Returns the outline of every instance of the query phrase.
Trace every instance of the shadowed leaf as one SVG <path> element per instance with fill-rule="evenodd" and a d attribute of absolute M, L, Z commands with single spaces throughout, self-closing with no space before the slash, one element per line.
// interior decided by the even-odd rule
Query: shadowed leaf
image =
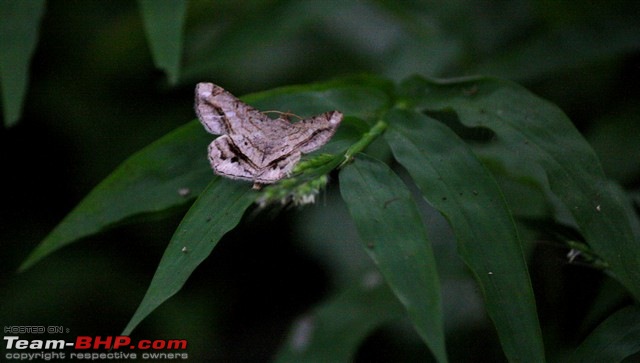
<path fill-rule="evenodd" d="M 640 306 L 634 305 L 620 310 L 609 317 L 592 332 L 577 349 L 570 361 L 583 363 L 594 362 L 620 362 L 630 355 L 640 352 Z"/>
<path fill-rule="evenodd" d="M 361 284 L 351 286 L 319 305 L 310 312 L 297 319 L 294 323 L 285 343 L 276 356 L 275 362 L 351 362 L 361 342 L 376 328 L 384 323 L 400 319 L 405 314 L 402 306 L 382 279 L 379 273 L 373 271 L 364 275 Z"/>
<path fill-rule="evenodd" d="M 126 219 L 154 212 L 161 212 L 173 207 L 187 203 L 201 192 L 213 176 L 206 158 L 206 146 L 210 141 L 210 136 L 203 132 L 199 123 L 192 122 L 177 129 L 133 155 L 123 163 L 88 194 L 36 248 L 22 264 L 20 270 L 26 269 L 47 255 L 72 242 L 112 227 Z"/>
<path fill-rule="evenodd" d="M 187 3 L 183 0 L 138 0 L 147 38 L 150 46 L 154 61 L 157 67 L 166 71 L 170 83 L 174 84 L 178 81 L 181 60 L 183 39 L 183 29 L 186 16 Z"/>
<path fill-rule="evenodd" d="M 343 169 L 340 173 L 340 185 L 341 193 L 355 222 L 365 249 L 377 265 L 385 279 L 406 310 L 418 333 L 427 344 L 438 361 L 447 362 L 444 338 L 440 288 L 433 252 L 430 246 L 416 205 L 408 189 L 399 178 L 383 163 L 359 153 L 354 162 Z"/>
<path fill-rule="evenodd" d="M 2 97 L 2 106 L 5 126 L 12 126 L 17 122 L 20 116 L 29 78 L 29 66 L 31 57 L 36 47 L 40 21 L 45 9 L 45 0 L 31 0 L 27 1 L 0 1 L 0 81 Z"/>
<path fill-rule="evenodd" d="M 195 269 L 211 252 L 222 236 L 237 225 L 245 211 L 255 200 L 256 193 L 251 188 L 250 184 L 234 181 L 217 176 L 201 194 L 182 221 L 171 240 L 160 262 L 149 288 L 136 312 L 122 334 L 128 336 L 136 326 L 157 307 L 180 290 L 188 278 Z"/>
<path fill-rule="evenodd" d="M 540 328 L 538 324 L 535 302 L 517 231 L 506 203 L 496 182 L 463 141 L 451 130 L 436 120 L 414 112 L 393 110 L 386 116 L 390 126 L 386 136 L 395 157 L 408 171 L 426 199 L 447 218 L 457 239 L 459 253 L 474 274 L 484 296 L 487 311 L 494 323 L 506 355 L 510 360 L 544 362 L 544 351 Z"/>
<path fill-rule="evenodd" d="M 415 107 L 433 110 L 453 109 L 463 124 L 469 127 L 488 127 L 496 133 L 495 144 L 505 150 L 494 155 L 508 169 L 517 169 L 529 174 L 532 179 L 555 194 L 564 206 L 566 214 L 571 216 L 588 244 L 598 256 L 605 260 L 614 275 L 636 298 L 640 300 L 640 229 L 637 219 L 628 207 L 628 199 L 605 176 L 595 153 L 564 113 L 557 106 L 537 97 L 518 85 L 505 81 L 483 78 L 446 82 L 433 82 L 414 78 L 403 86 Z"/>

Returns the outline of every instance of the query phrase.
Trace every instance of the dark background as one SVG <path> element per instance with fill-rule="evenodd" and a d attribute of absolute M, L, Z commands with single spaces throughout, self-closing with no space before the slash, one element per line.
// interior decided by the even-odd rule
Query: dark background
<path fill-rule="evenodd" d="M 323 80 L 342 75 L 367 72 L 398 80 L 415 73 L 438 78 L 485 73 L 514 80 L 562 107 L 595 149 L 607 174 L 635 193 L 640 192 L 640 40 L 639 7 L 635 1 L 251 1 L 191 2 L 185 35 L 183 76 L 177 85 L 168 85 L 164 75 L 154 67 L 135 1 L 49 1 L 42 23 L 22 119 L 15 127 L 0 130 L 1 199 L 0 205 L 0 320 L 3 325 L 62 325 L 74 335 L 112 335 L 121 332 L 141 300 L 181 214 L 120 227 L 60 250 L 21 275 L 14 272 L 27 255 L 95 185 L 131 154 L 175 128 L 193 119 L 193 87 L 199 81 L 214 81 L 237 95 L 284 85 Z M 190 356 L 220 360 L 265 361 L 275 353 L 293 319 L 337 289 L 354 271 L 368 265 L 333 185 L 315 206 L 274 213 L 254 211 L 216 247 L 212 255 L 196 271 L 179 294 L 160 307 L 135 330 L 133 338 L 188 338 Z M 606 283 L 600 274 L 583 266 L 567 265 L 563 250 L 542 243 L 533 247 L 530 259 L 547 349 L 560 355 L 577 343 L 584 333 L 579 324 Z M 448 338 L 452 361 L 494 361 L 502 356 L 497 340 L 483 313 L 477 292 L 457 258 L 442 221 L 426 211 L 433 224 L 431 233 L 439 237 L 435 247 L 442 271 Z M 422 360 L 430 355 L 411 331 L 401 324 L 378 331 L 363 344 L 358 359 Z"/>

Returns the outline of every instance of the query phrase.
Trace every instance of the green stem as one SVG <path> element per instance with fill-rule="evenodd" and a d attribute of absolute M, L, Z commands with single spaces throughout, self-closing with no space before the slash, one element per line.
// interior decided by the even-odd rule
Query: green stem
<path fill-rule="evenodd" d="M 385 131 L 388 125 L 385 121 L 379 120 L 371 129 L 364 134 L 359 141 L 350 146 L 344 154 L 345 158 L 338 168 L 341 168 L 352 160 L 355 154 L 363 151 L 367 147 L 379 136 Z"/>

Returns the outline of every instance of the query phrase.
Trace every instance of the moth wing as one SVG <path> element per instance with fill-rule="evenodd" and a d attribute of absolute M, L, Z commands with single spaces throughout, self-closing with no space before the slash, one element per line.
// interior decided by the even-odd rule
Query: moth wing
<path fill-rule="evenodd" d="M 203 82 L 196 85 L 195 94 L 195 111 L 200 121 L 208 132 L 219 135 L 243 132 L 256 132 L 262 122 L 269 118 L 257 110 L 244 103 L 224 89 L 212 83 Z"/>
<path fill-rule="evenodd" d="M 317 150 L 329 141 L 336 131 L 343 118 L 343 114 L 338 111 L 330 111 L 293 124 L 296 133 L 292 136 L 295 143 L 294 149 L 296 149 L 303 153 L 308 153 Z"/>
<path fill-rule="evenodd" d="M 301 152 L 295 152 L 293 153 L 274 161 L 261 170 L 254 180 L 262 184 L 269 184 L 274 183 L 281 179 L 288 177 L 291 173 L 295 165 L 297 164 L 301 157 Z"/>
<path fill-rule="evenodd" d="M 242 155 L 237 155 L 237 149 L 228 135 L 223 135 L 214 140 L 209 146 L 208 153 L 209 160 L 213 169 L 216 174 L 235 179 L 248 180 L 253 181 L 258 171 L 250 161 L 243 159 Z"/>

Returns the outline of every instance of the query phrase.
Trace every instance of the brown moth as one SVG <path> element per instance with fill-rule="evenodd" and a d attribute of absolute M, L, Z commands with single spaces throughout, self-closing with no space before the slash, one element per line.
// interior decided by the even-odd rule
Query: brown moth
<path fill-rule="evenodd" d="M 208 147 L 208 157 L 215 173 L 229 178 L 253 181 L 255 186 L 274 183 L 288 176 L 303 154 L 317 150 L 331 139 L 344 115 L 338 111 L 331 111 L 293 123 L 281 116 L 273 120 L 263 113 L 244 103 L 221 87 L 211 83 L 198 83 L 195 90 L 195 111 L 200 121 L 208 132 L 219 136 Z"/>

